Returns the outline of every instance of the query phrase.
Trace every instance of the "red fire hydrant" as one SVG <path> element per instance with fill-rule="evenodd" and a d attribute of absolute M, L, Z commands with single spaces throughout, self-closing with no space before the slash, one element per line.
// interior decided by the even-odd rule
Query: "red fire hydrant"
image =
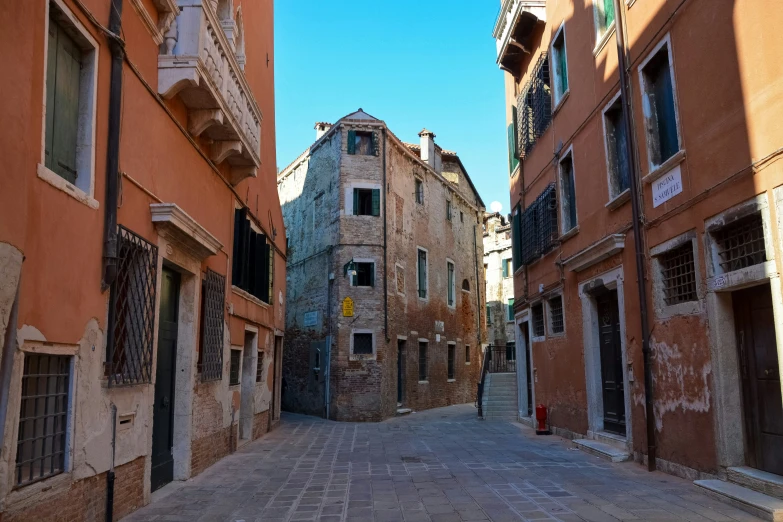
<path fill-rule="evenodd" d="M 547 435 L 551 434 L 550 430 L 546 427 L 547 413 L 547 408 L 542 404 L 536 405 L 536 420 L 538 421 L 538 425 L 536 429 L 536 435 Z"/>

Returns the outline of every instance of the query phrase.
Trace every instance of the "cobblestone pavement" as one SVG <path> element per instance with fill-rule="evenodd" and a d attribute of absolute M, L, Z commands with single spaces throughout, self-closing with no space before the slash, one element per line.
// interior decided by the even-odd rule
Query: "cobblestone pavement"
<path fill-rule="evenodd" d="M 166 521 L 234 521 L 257 522 L 312 520 L 329 521 L 516 521 L 520 520 L 603 521 L 629 520 L 746 521 L 758 519 L 700 493 L 690 482 L 660 472 L 650 473 L 636 463 L 613 464 L 571 448 L 571 443 L 555 436 L 537 437 L 531 429 L 518 423 L 478 421 L 473 405 L 459 405 L 410 415 L 380 423 L 340 423 L 285 413 L 280 428 L 224 459 L 172 493 L 123 519 L 127 522 Z"/>

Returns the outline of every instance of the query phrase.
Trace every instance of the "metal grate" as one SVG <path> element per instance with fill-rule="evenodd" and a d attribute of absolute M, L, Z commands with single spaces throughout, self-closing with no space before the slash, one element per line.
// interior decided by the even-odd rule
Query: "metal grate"
<path fill-rule="evenodd" d="M 66 447 L 66 437 L 70 367 L 70 357 L 40 354 L 25 354 L 23 369 L 19 426 L 16 461 L 16 486 L 22 486 L 63 472 Z"/>
<path fill-rule="evenodd" d="M 520 94 L 517 99 L 519 150 L 520 157 L 524 159 L 532 149 L 537 141 L 550 125 L 552 116 L 552 101 L 549 71 L 549 62 L 547 53 L 542 53 L 529 77 L 529 81 Z"/>
<path fill-rule="evenodd" d="M 120 385 L 131 385 L 151 382 L 153 331 L 154 333 L 158 248 L 124 227 L 118 226 L 118 239 L 117 277 L 111 288 L 111 313 L 109 328 L 112 334 L 107 345 L 106 370 L 109 386 Z"/>
<path fill-rule="evenodd" d="M 551 182 L 533 203 L 523 211 L 521 216 L 517 221 L 520 231 L 518 235 L 520 239 L 519 257 L 521 265 L 529 265 L 552 248 L 558 236 L 557 219 L 557 206 L 555 184 Z"/>
<path fill-rule="evenodd" d="M 539 303 L 531 308 L 533 324 L 533 333 L 535 337 L 543 337 L 545 334 L 545 329 L 543 309 L 543 305 Z"/>
<path fill-rule="evenodd" d="M 232 386 L 240 384 L 240 371 L 242 350 L 231 350 L 230 359 L 230 374 L 229 385 Z"/>
<path fill-rule="evenodd" d="M 750 216 L 741 219 L 719 230 L 715 235 L 716 241 L 719 249 L 720 265 L 724 272 L 729 272 L 763 263 L 767 260 L 766 255 L 762 219 L 759 212 Z"/>
<path fill-rule="evenodd" d="M 224 311 L 226 277 L 207 268 L 206 276 L 202 283 L 202 313 L 201 336 L 201 350 L 199 354 L 199 369 L 202 381 L 222 380 L 223 369 Z"/>
<path fill-rule="evenodd" d="M 697 300 L 695 269 L 693 247 L 689 240 L 687 243 L 660 256 L 661 272 L 664 289 L 664 300 L 667 306 Z"/>
<path fill-rule="evenodd" d="M 355 333 L 353 336 L 354 343 L 353 344 L 353 354 L 372 355 L 373 351 L 372 340 L 372 333 Z"/>
<path fill-rule="evenodd" d="M 555 296 L 549 300 L 549 304 L 551 325 L 551 331 L 555 334 L 564 332 L 564 326 L 563 307 L 562 296 Z"/>
<path fill-rule="evenodd" d="M 257 369 L 256 378 L 256 382 L 263 382 L 263 376 L 265 365 L 264 355 L 265 355 L 264 351 L 258 351 Z M 319 365 L 316 367 L 320 367 L 320 363 Z"/>
<path fill-rule="evenodd" d="M 426 381 L 428 373 L 427 362 L 428 364 L 427 355 L 428 344 L 424 342 L 419 342 L 419 356 L 418 373 L 419 381 Z"/>

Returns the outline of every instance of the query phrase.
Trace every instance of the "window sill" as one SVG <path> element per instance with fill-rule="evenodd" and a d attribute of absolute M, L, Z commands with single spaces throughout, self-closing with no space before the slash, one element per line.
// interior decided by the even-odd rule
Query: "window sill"
<path fill-rule="evenodd" d="M 684 161 L 686 154 L 685 149 L 681 149 L 670 158 L 660 165 L 652 167 L 649 173 L 641 179 L 643 182 L 649 184 L 664 176 L 666 174 Z"/>
<path fill-rule="evenodd" d="M 467 366 L 471 365 L 471 362 L 465 362 L 464 364 Z"/>
<path fill-rule="evenodd" d="M 623 205 L 630 200 L 630 189 L 626 189 L 616 196 L 607 203 L 606 202 L 605 207 L 611 211 L 615 210 Z"/>
<path fill-rule="evenodd" d="M 531 340 L 531 342 L 543 342 L 546 340 L 546 336 L 533 336 Z"/>
<path fill-rule="evenodd" d="M 74 185 L 40 163 L 37 166 L 37 174 L 38 178 L 46 182 L 92 209 L 97 210 L 100 206 L 98 201 Z"/>
<path fill-rule="evenodd" d="M 418 384 L 429 384 L 429 381 L 427 380 L 422 380 L 418 381 Z"/>
<path fill-rule="evenodd" d="M 570 88 L 564 92 L 552 110 L 552 119 L 558 113 L 560 109 L 568 98 L 570 94 Z"/>
<path fill-rule="evenodd" d="M 604 34 L 598 41 L 593 51 L 593 54 L 596 58 L 606 46 L 611 37 L 615 34 L 615 30 L 616 26 L 614 22 L 613 22 Z"/>
<path fill-rule="evenodd" d="M 254 296 L 248 292 L 236 286 L 232 285 L 232 293 L 239 296 L 260 306 L 263 308 L 271 308 L 271 305 Z"/>
<path fill-rule="evenodd" d="M 560 242 L 563 243 L 574 236 L 578 233 L 579 233 L 579 227 L 580 226 L 576 225 L 567 232 L 561 235 L 559 239 Z"/>
<path fill-rule="evenodd" d="M 456 379 L 447 379 L 447 382 L 450 383 L 456 382 Z"/>

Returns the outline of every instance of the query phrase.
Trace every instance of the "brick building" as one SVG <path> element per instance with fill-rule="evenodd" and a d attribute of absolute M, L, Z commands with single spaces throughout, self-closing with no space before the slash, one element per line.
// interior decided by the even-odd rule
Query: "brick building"
<path fill-rule="evenodd" d="M 505 74 L 514 252 L 515 323 L 532 340 L 531 356 L 522 360 L 533 369 L 535 403 L 547 405 L 552 429 L 598 448 L 646 461 L 650 450 L 655 451 L 658 468 L 687 477 L 728 478 L 735 482 L 750 483 L 747 476 L 762 477 L 754 486 L 763 489 L 783 476 L 783 409 L 781 387 L 783 348 L 783 301 L 781 297 L 783 188 L 783 136 L 782 13 L 776 1 L 726 0 L 595 0 L 583 1 L 504 0 L 495 28 L 498 64 Z M 643 317 L 649 326 L 649 360 L 645 362 Z M 633 192 L 638 193 L 639 220 L 633 219 Z M 627 92 L 621 92 L 621 76 L 627 80 Z M 701 485 L 718 488 L 724 483 L 708 482 Z M 641 229 L 635 242 L 634 223 Z M 644 405 L 651 398 L 650 416 Z M 622 57 L 626 74 L 620 75 Z"/>
<path fill-rule="evenodd" d="M 0 6 L 0 55 L 7 68 L 0 110 L 10 123 L 0 128 L 0 149 L 7 152 L 0 201 L 0 520 L 105 520 L 108 474 L 113 464 L 116 475 L 113 517 L 117 519 L 149 502 L 151 492 L 174 480 L 186 480 L 278 423 L 285 294 L 284 224 L 275 185 L 273 4 L 271 0 L 29 0 Z"/>
<path fill-rule="evenodd" d="M 340 420 L 379 420 L 394 415 L 399 407 L 416 410 L 473 401 L 479 372 L 483 325 L 483 282 L 479 264 L 484 254 L 478 236 L 485 208 L 456 153 L 443 150 L 434 142 L 435 135 L 424 129 L 419 146 L 402 142 L 382 122 L 360 110 L 332 124 L 316 123 L 317 141 L 278 175 L 278 187 L 288 234 L 288 295 L 286 325 L 287 350 L 284 359 L 283 408 Z"/>

